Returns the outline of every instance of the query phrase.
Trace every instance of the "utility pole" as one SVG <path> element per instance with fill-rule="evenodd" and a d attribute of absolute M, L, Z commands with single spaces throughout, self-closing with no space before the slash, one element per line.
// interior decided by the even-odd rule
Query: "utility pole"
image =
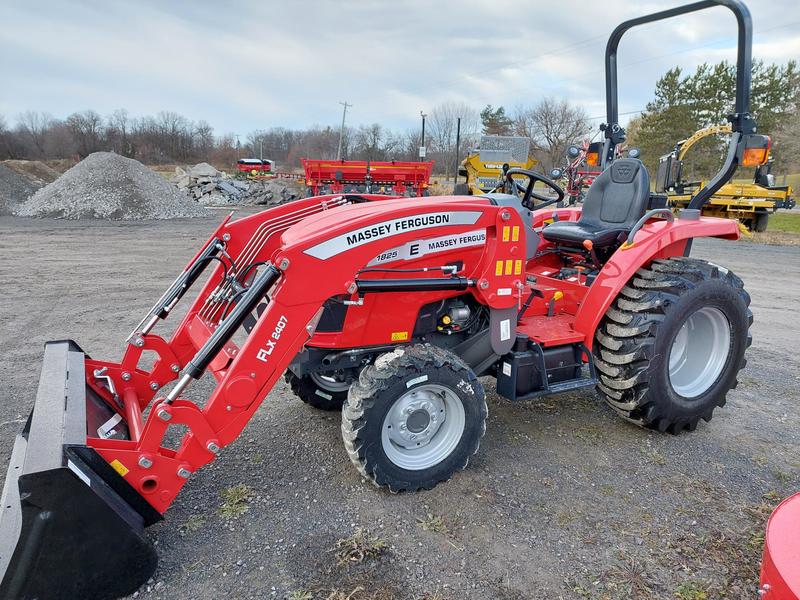
<path fill-rule="evenodd" d="M 457 120 L 456 147 L 455 145 L 455 162 L 454 183 L 457 183 L 458 179 L 458 172 L 460 152 L 460 135 L 461 121 L 461 117 L 458 117 Z"/>
<path fill-rule="evenodd" d="M 421 142 L 419 151 L 419 155 L 420 163 L 426 157 L 425 138 L 425 122 L 427 115 L 423 111 L 419 111 L 422 119 Z"/>
<path fill-rule="evenodd" d="M 260 159 L 263 163 L 263 137 L 260 137 L 259 141 L 260 149 Z"/>
<path fill-rule="evenodd" d="M 343 136 L 343 130 L 344 132 L 346 114 L 348 107 L 354 106 L 350 104 L 346 101 L 344 102 L 339 102 L 339 104 L 343 106 L 343 113 L 338 145 L 337 154 L 337 160 L 341 159 L 342 148 Z"/>

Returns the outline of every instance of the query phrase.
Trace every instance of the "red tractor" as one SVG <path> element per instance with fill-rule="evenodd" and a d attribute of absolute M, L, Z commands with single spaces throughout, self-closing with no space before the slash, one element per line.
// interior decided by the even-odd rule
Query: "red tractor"
<path fill-rule="evenodd" d="M 303 199 L 234 221 L 226 219 L 128 337 L 120 362 L 91 358 L 73 341 L 48 342 L 34 409 L 15 445 L 6 479 L 0 518 L 0 595 L 4 598 L 110 598 L 132 592 L 152 575 L 158 558 L 142 529 L 160 519 L 187 481 L 235 441 L 278 380 L 285 376 L 300 399 L 322 409 L 342 408 L 341 432 L 351 460 L 364 477 L 395 492 L 429 489 L 465 468 L 486 430 L 487 405 L 481 376 L 496 377 L 498 393 L 514 401 L 596 387 L 607 404 L 622 417 L 644 427 L 677 434 L 710 419 L 735 384 L 750 340 L 749 298 L 740 279 L 724 267 L 689 257 L 694 237 L 738 238 L 736 222 L 701 216 L 699 209 L 738 167 L 766 160 L 768 140 L 759 134 L 749 112 L 752 28 L 747 8 L 737 0 L 702 1 L 625 22 L 614 30 L 606 50 L 607 120 L 599 174 L 588 191 L 582 208 L 557 208 L 565 193 L 557 183 L 534 171 L 509 169 L 505 194 L 401 199 L 362 194 L 336 194 Z M 618 121 L 616 57 L 620 37 L 631 27 L 717 5 L 727 6 L 739 23 L 738 78 L 730 150 L 721 171 L 679 216 L 652 206 L 648 174 L 641 162 L 614 153 L 626 136 Z M 153 331 L 195 284 L 201 288 L 172 335 L 164 338 Z M 185 396 L 190 384 L 207 373 L 217 384 L 209 399 L 198 403 Z M 186 431 L 176 449 L 166 442 L 175 426 Z M 141 360 L 144 351 L 158 356 L 151 368 Z M 552 193 L 535 190 L 539 182 Z"/>

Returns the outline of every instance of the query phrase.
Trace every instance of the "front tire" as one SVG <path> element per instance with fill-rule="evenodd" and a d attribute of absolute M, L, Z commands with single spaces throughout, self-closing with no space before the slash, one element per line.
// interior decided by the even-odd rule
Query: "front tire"
<path fill-rule="evenodd" d="M 744 352 L 751 342 L 749 327 L 752 322 L 749 297 L 740 278 L 722 267 L 697 259 L 678 257 L 655 260 L 648 267 L 640 269 L 624 288 L 607 312 L 597 331 L 594 349 L 595 363 L 600 377 L 599 390 L 609 406 L 626 419 L 644 427 L 677 434 L 684 430 L 694 430 L 700 419 L 711 421 L 713 410 L 725 404 L 727 392 L 737 386 L 737 374 L 745 365 Z"/>
<path fill-rule="evenodd" d="M 426 344 L 404 347 L 383 355 L 362 371 L 359 380 L 351 386 L 347 402 L 342 412 L 342 434 L 347 452 L 359 472 L 378 486 L 386 486 L 393 492 L 430 489 L 466 467 L 470 457 L 476 453 L 485 430 L 487 411 L 483 387 L 473 372 L 461 359 L 445 350 Z"/>

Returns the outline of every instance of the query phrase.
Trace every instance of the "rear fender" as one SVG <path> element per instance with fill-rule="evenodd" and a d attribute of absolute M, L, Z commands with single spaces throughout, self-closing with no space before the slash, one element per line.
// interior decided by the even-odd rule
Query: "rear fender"
<path fill-rule="evenodd" d="M 584 335 L 587 348 L 591 349 L 596 329 L 607 310 L 622 288 L 633 276 L 638 269 L 649 264 L 651 260 L 685 255 L 688 241 L 698 237 L 714 237 L 737 241 L 739 234 L 738 223 L 733 220 L 702 217 L 696 220 L 685 220 L 677 219 L 673 222 L 662 220 L 654 220 L 645 225 L 636 235 L 633 244 L 626 244 L 615 252 L 605 265 L 592 285 L 576 315 L 574 329 Z"/>

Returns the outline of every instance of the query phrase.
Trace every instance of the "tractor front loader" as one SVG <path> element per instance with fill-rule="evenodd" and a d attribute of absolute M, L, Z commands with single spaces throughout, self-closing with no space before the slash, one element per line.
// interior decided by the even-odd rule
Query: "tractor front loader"
<path fill-rule="evenodd" d="M 688 256 L 695 237 L 738 238 L 736 222 L 700 216 L 699 207 L 744 163 L 766 157 L 767 139 L 757 135 L 749 111 L 751 25 L 746 7 L 736 0 L 702 1 L 623 23 L 613 33 L 605 53 L 608 114 L 601 159 L 603 169 L 587 192 L 582 208 L 560 208 L 565 190 L 539 172 L 509 168 L 504 192 L 467 196 L 403 199 L 369 195 L 327 195 L 300 200 L 237 220 L 226 219 L 128 337 L 120 362 L 93 359 L 73 341 L 48 342 L 34 408 L 13 449 L 0 510 L 0 598 L 112 598 L 132 592 L 153 574 L 157 556 L 142 530 L 162 517 L 188 479 L 235 441 L 280 377 L 285 376 L 300 399 L 320 408 L 342 409 L 341 435 L 352 463 L 368 479 L 395 492 L 430 489 L 466 466 L 485 432 L 487 411 L 481 376 L 496 377 L 498 394 L 515 401 L 595 387 L 614 412 L 644 427 L 674 433 L 693 429 L 723 404 L 743 365 L 752 319 L 742 281 L 725 268 Z M 731 8 L 740 24 L 736 114 L 732 115 L 731 149 L 720 172 L 680 215 L 654 205 L 648 174 L 640 160 L 619 157 L 614 148 L 626 139 L 617 117 L 616 53 L 620 37 L 630 27 L 718 5 Z M 200 289 L 170 337 L 160 337 L 154 328 L 172 315 L 190 289 Z M 190 384 L 205 374 L 216 380 L 213 392 L 205 402 L 189 400 Z M 151 367 L 142 355 L 157 356 Z"/>

